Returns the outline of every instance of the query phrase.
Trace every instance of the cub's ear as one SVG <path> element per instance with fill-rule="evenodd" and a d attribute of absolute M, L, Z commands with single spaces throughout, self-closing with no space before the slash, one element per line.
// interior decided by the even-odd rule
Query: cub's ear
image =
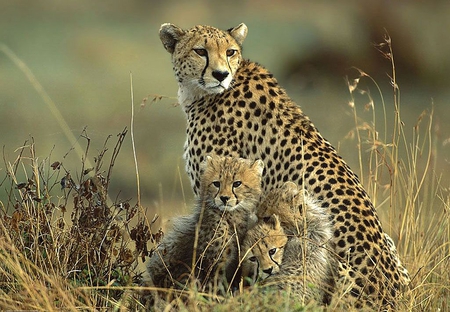
<path fill-rule="evenodd" d="M 297 184 L 291 181 L 286 181 L 282 186 L 282 188 L 284 192 L 284 194 L 294 197 L 299 194 L 300 191 Z"/>
<path fill-rule="evenodd" d="M 248 30 L 247 26 L 243 23 L 242 23 L 237 26 L 228 30 L 228 31 L 232 37 L 236 40 L 239 45 L 242 46 L 243 42 L 247 35 Z"/>
<path fill-rule="evenodd" d="M 262 175 L 264 168 L 264 162 L 262 160 L 258 159 L 257 161 L 256 159 L 252 165 L 252 168 L 255 168 L 260 176 L 262 176 Z"/>
<path fill-rule="evenodd" d="M 281 227 L 279 219 L 277 215 L 275 214 L 273 214 L 269 217 L 267 217 L 263 219 L 265 223 L 271 226 L 274 230 L 278 230 Z"/>
<path fill-rule="evenodd" d="M 208 155 L 207 155 L 203 161 L 201 162 L 200 167 L 200 172 L 203 174 L 207 168 L 209 168 L 213 166 L 213 164 L 214 160 L 212 156 Z"/>
<path fill-rule="evenodd" d="M 185 31 L 177 26 L 169 23 L 165 23 L 161 25 L 159 32 L 160 39 L 163 44 L 165 49 L 170 53 L 172 54 L 174 52 L 175 46 L 176 44 L 185 33 Z"/>
<path fill-rule="evenodd" d="M 212 163 L 213 159 L 213 157 L 209 155 L 207 155 L 204 162 L 205 162 L 205 165 Z"/>

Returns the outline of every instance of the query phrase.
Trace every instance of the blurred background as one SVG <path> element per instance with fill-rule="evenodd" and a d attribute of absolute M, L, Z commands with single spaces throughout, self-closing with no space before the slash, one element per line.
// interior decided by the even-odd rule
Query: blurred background
<path fill-rule="evenodd" d="M 389 75 L 392 71 L 390 63 L 373 45 L 384 42 L 386 31 L 392 39 L 397 79 L 401 94 L 402 120 L 408 133 L 416 124 L 421 113 L 434 107 L 433 145 L 436 153 L 436 176 L 443 174 L 441 183 L 448 186 L 450 163 L 450 87 L 450 42 L 448 32 L 450 28 L 450 1 L 254 1 L 200 1 L 88 0 L 67 1 L 51 0 L 18 1 L 7 0 L 0 3 L 0 139 L 4 160 L 12 162 L 18 155 L 18 149 L 27 140 L 34 139 L 37 156 L 42 160 L 60 161 L 76 176 L 81 157 L 70 149 L 74 146 L 50 108 L 23 72 L 6 53 L 10 49 L 28 66 L 56 106 L 72 133 L 84 148 L 86 140 L 79 138 L 85 128 L 91 142 L 89 157 L 92 163 L 108 135 L 112 135 L 109 146 L 111 152 L 118 133 L 131 124 L 130 72 L 133 80 L 135 117 L 134 132 L 141 182 L 142 205 L 147 208 L 150 217 L 155 212 L 167 216 L 184 210 L 192 201 L 192 193 L 185 172 L 182 156 L 185 137 L 185 116 L 176 103 L 177 85 L 172 72 L 170 57 L 161 44 L 158 35 L 159 26 L 167 21 L 186 28 L 205 23 L 225 30 L 245 21 L 250 31 L 244 44 L 244 56 L 262 64 L 272 71 L 290 95 L 311 118 L 321 132 L 339 151 L 353 169 L 358 173 L 359 167 L 356 139 L 349 134 L 355 126 L 346 79 L 358 78 L 357 67 L 373 77 L 381 88 L 386 104 L 388 130 L 395 116 Z M 136 202 L 136 181 L 130 135 L 128 134 L 116 162 L 110 194 Z M 373 98 L 379 127 L 385 128 L 380 95 L 375 85 L 367 79 L 360 82 L 360 88 L 369 91 Z M 358 115 L 368 121 L 372 120 L 372 111 L 363 109 L 369 100 L 363 94 L 356 102 Z M 0 175 L 5 176 L 5 162 L 0 162 Z M 161 101 L 151 102 L 155 96 L 165 96 Z"/>

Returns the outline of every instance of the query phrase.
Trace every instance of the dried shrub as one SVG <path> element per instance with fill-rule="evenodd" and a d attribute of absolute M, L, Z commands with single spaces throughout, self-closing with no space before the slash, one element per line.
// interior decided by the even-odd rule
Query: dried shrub
<path fill-rule="evenodd" d="M 110 137 L 106 139 L 102 149 L 94 159 L 94 167 L 88 167 L 90 140 L 85 130 L 80 137 L 85 139 L 86 145 L 80 168 L 76 171 L 69 168 L 74 164 L 66 164 L 64 160 L 51 161 L 49 157 L 40 162 L 36 156 L 34 140 L 27 142 L 20 148 L 16 159 L 11 163 L 4 159 L 6 174 L 0 185 L 4 189 L 7 200 L 0 205 L 0 259 L 0 298 L 0 307 L 26 309 L 34 306 L 28 298 L 39 300 L 37 290 L 46 292 L 49 297 L 44 300 L 52 302 L 47 308 L 88 307 L 111 307 L 126 299 L 130 307 L 139 307 L 139 293 L 126 291 L 141 284 L 142 273 L 137 271 L 138 261 L 143 261 L 149 252 L 148 243 L 156 236 L 151 233 L 151 225 L 137 204 L 131 204 L 129 199 L 123 200 L 116 198 L 113 202 L 108 191 L 114 165 L 127 132 L 125 128 L 118 136 L 112 152 L 108 153 Z M 63 300 L 59 293 L 67 291 L 73 295 Z M 110 154 L 109 166 L 103 170 L 106 157 Z M 30 283 L 35 285 L 29 288 Z"/>

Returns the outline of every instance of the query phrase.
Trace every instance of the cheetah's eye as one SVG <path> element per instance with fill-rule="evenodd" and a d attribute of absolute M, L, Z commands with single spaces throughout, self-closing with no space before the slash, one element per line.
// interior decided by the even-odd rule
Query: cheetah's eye
<path fill-rule="evenodd" d="M 233 56 L 236 52 L 236 50 L 232 49 L 228 49 L 226 52 L 227 57 L 229 57 Z"/>
<path fill-rule="evenodd" d="M 198 54 L 198 55 L 204 57 L 202 56 L 207 56 L 207 52 L 206 49 L 200 48 L 196 48 L 198 49 L 194 49 L 194 52 Z"/>
<path fill-rule="evenodd" d="M 278 248 L 273 248 L 268 251 L 268 252 L 270 256 L 274 255 L 276 253 L 277 249 Z"/>
<path fill-rule="evenodd" d="M 218 181 L 213 181 L 212 183 L 215 187 L 219 188 L 220 186 L 220 182 Z"/>
<path fill-rule="evenodd" d="M 232 186 L 235 188 L 239 187 L 242 183 L 241 181 L 236 181 L 234 182 L 233 182 Z"/>
<path fill-rule="evenodd" d="M 256 260 L 258 259 L 254 256 L 253 256 L 249 258 L 249 261 L 254 262 L 258 261 Z"/>

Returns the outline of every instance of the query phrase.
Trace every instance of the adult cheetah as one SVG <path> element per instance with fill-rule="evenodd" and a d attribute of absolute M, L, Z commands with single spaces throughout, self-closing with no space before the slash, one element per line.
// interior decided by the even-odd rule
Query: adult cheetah
<path fill-rule="evenodd" d="M 292 181 L 303 187 L 320 202 L 324 213 L 328 214 L 333 224 L 333 242 L 338 260 L 351 272 L 342 276 L 347 282 L 349 292 L 359 306 L 368 303 L 389 307 L 394 305 L 399 291 L 409 280 L 408 274 L 387 241 L 373 204 L 356 175 L 338 154 L 332 145 L 325 140 L 310 120 L 279 85 L 274 76 L 259 64 L 243 59 L 241 47 L 247 34 L 247 26 L 242 24 L 225 31 L 209 26 L 198 26 L 185 30 L 167 22 L 161 26 L 159 34 L 164 47 L 172 56 L 173 69 L 179 86 L 178 100 L 187 117 L 187 135 L 184 157 L 195 195 L 200 193 L 200 166 L 206 155 L 224 155 L 263 160 L 265 164 L 262 185 L 264 191 L 279 187 L 286 181 Z"/>
<path fill-rule="evenodd" d="M 226 294 L 233 280 L 237 275 L 239 256 L 238 246 L 243 240 L 248 228 L 256 223 L 256 206 L 259 201 L 261 192 L 261 178 L 264 166 L 261 160 L 252 161 L 245 159 L 229 157 L 208 156 L 205 163 L 202 167 L 202 179 L 200 196 L 192 214 L 175 218 L 173 228 L 169 231 L 148 262 L 148 271 L 154 286 L 165 288 L 175 287 L 181 289 L 191 286 L 190 282 L 194 281 L 198 290 Z"/>

